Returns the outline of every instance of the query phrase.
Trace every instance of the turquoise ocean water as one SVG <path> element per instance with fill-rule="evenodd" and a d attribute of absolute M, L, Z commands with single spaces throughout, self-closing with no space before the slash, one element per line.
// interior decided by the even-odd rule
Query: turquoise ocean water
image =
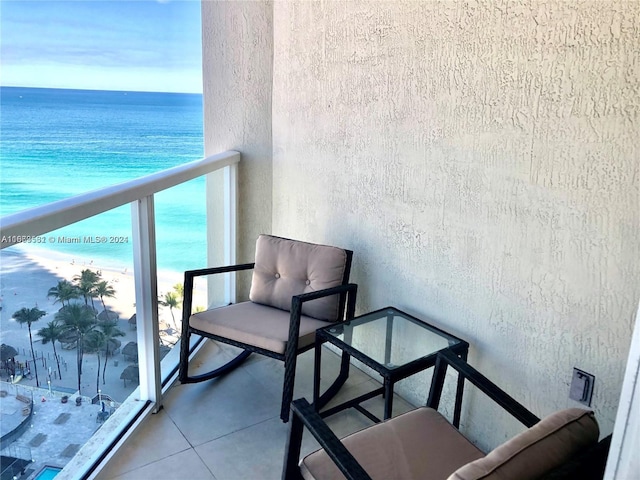
<path fill-rule="evenodd" d="M 202 95 L 196 94 L 125 92 L 0 87 L 0 217 L 5 215 L 146 175 L 203 157 Z M 204 266 L 206 237 L 205 226 L 204 179 L 200 178 L 156 195 L 155 201 L 158 268 L 177 272 Z M 46 234 L 46 241 L 36 246 L 41 254 L 43 249 L 94 260 L 99 264 L 109 262 L 114 268 L 131 266 L 132 262 L 131 218 L 130 208 L 126 206 Z M 84 243 L 84 237 L 119 237 L 119 243 Z M 83 243 L 65 244 L 54 240 L 62 236 L 83 238 Z"/>

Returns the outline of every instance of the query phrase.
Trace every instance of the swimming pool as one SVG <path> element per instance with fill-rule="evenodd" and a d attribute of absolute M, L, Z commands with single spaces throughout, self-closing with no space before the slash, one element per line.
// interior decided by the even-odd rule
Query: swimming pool
<path fill-rule="evenodd" d="M 62 469 L 62 468 L 50 466 L 45 466 L 34 478 L 34 480 L 52 480 Z"/>

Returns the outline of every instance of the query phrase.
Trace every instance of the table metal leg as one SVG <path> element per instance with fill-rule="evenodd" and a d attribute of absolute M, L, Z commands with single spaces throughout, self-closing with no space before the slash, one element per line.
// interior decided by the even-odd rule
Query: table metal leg
<path fill-rule="evenodd" d="M 458 428 L 459 426 L 461 415 L 462 402 L 464 386 L 464 378 L 459 372 L 458 374 L 455 403 L 454 411 L 453 422 L 454 427 Z M 468 355 L 468 349 L 460 353 L 460 358 L 466 362 Z"/>
<path fill-rule="evenodd" d="M 314 361 L 314 373 L 313 396 L 313 405 L 316 409 L 316 411 L 319 411 L 318 402 L 320 395 L 321 364 L 321 358 L 322 342 L 317 341 L 315 344 Z"/>
<path fill-rule="evenodd" d="M 383 419 L 386 420 L 392 417 L 393 400 L 393 389 L 394 385 L 392 381 L 385 378 L 384 381 L 384 396 L 385 400 L 384 405 L 384 415 Z"/>

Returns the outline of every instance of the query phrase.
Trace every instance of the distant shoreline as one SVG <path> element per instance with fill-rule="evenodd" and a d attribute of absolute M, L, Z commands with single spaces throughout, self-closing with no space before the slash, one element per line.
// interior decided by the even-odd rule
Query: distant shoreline
<path fill-rule="evenodd" d="M 36 298 L 41 299 L 42 295 L 46 296 L 48 289 L 56 285 L 58 280 L 66 280 L 70 281 L 84 269 L 89 269 L 101 273 L 102 279 L 108 281 L 114 288 L 117 294 L 115 298 L 105 298 L 105 303 L 124 314 L 131 310 L 131 316 L 135 311 L 135 291 L 133 266 L 99 257 L 95 259 L 61 252 L 45 248 L 25 248 L 17 245 L 0 250 L 0 298 L 3 304 L 2 312 L 6 313 L 7 293 L 17 294 L 17 290 L 21 288 L 27 292 L 35 288 L 34 283 L 28 280 L 34 276 L 40 277 L 46 272 L 52 279 L 53 283 L 43 292 L 33 292 Z M 157 271 L 158 287 L 158 295 L 171 291 L 175 284 L 183 282 L 183 272 L 162 269 Z M 37 266 L 41 271 L 29 272 L 28 278 L 18 280 L 18 273 L 16 263 L 21 264 L 25 262 Z M 130 307 L 124 307 L 123 302 L 127 303 Z M 100 303 L 99 298 L 93 301 Z"/>
<path fill-rule="evenodd" d="M 60 271 L 64 273 L 66 269 L 59 270 L 61 265 L 73 267 L 73 266 L 113 273 L 119 273 L 130 276 L 133 281 L 133 261 L 129 262 L 122 261 L 121 259 L 98 255 L 87 255 L 87 252 L 63 252 L 46 246 L 17 244 L 0 251 L 0 260 L 4 256 L 10 257 L 23 256 L 35 261 L 44 268 L 50 271 L 54 270 L 56 274 Z M 178 279 L 173 283 L 182 282 L 184 273 L 179 271 L 167 269 L 158 269 L 158 284 L 166 283 L 174 279 Z M 4 267 L 0 262 L 0 276 Z M 70 281 L 72 278 L 64 278 Z"/>

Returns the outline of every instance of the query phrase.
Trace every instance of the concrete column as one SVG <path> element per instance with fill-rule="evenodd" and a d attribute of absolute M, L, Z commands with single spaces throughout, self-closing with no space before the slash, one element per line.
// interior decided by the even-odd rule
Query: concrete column
<path fill-rule="evenodd" d="M 205 153 L 209 155 L 230 149 L 241 151 L 242 157 L 238 172 L 238 195 L 239 201 L 237 214 L 238 232 L 237 263 L 251 262 L 253 258 L 255 241 L 259 233 L 272 233 L 272 134 L 271 111 L 273 64 L 273 6 L 271 2 L 215 2 L 206 0 L 202 3 Z M 223 172 L 217 172 L 207 177 L 208 201 L 208 262 L 212 267 L 225 264 L 222 245 L 224 219 Z M 248 282 L 245 274 L 238 276 L 238 297 L 242 300 L 248 293 Z M 221 303 L 217 292 L 222 292 L 222 283 L 210 284 L 210 304 Z"/>

